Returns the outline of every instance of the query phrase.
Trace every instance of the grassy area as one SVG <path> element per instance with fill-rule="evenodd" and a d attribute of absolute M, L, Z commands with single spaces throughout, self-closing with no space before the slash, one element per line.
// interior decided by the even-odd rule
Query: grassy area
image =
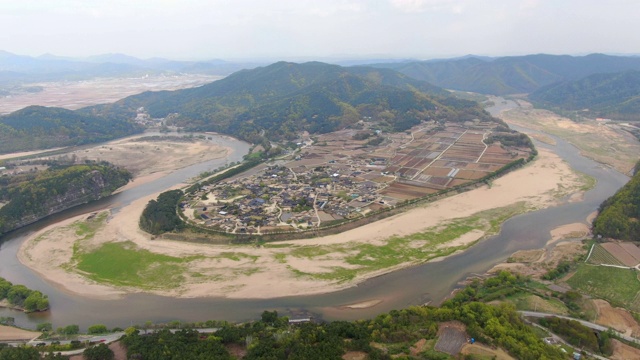
<path fill-rule="evenodd" d="M 240 261 L 243 259 L 248 259 L 255 263 L 256 261 L 259 257 L 254 255 L 250 255 L 245 253 L 237 252 L 224 252 L 220 254 L 215 258 L 223 259 L 227 259 L 235 261 Z"/>
<path fill-rule="evenodd" d="M 614 305 L 621 305 L 634 311 L 640 311 L 640 284 L 637 271 L 633 270 L 591 265 L 587 264 L 579 264 L 576 273 L 566 282 L 575 289 L 609 301 Z"/>
<path fill-rule="evenodd" d="M 552 298 L 546 299 L 540 297 L 536 295 L 525 293 L 521 293 L 508 297 L 506 300 L 514 304 L 518 310 L 529 311 L 536 311 L 564 315 L 569 314 L 569 310 L 563 302 L 557 299 Z"/>
<path fill-rule="evenodd" d="M 131 286 L 143 289 L 174 288 L 178 287 L 184 279 L 183 274 L 186 270 L 185 263 L 194 260 L 194 258 L 180 258 L 153 253 L 147 250 L 137 248 L 132 242 L 120 242 L 116 243 L 106 243 L 93 251 L 85 252 L 80 250 L 73 253 L 77 263 L 76 268 L 84 273 L 88 277 L 99 282 L 105 282 L 120 286 Z"/>
<path fill-rule="evenodd" d="M 321 260 L 335 254 L 351 266 L 347 267 L 333 266 L 325 272 L 317 273 L 309 273 L 299 270 L 292 271 L 298 276 L 307 276 L 318 279 L 345 282 L 353 279 L 358 275 L 396 267 L 403 264 L 420 263 L 439 257 L 445 256 L 472 246 L 475 242 L 455 246 L 447 244 L 474 230 L 482 230 L 487 236 L 498 232 L 502 223 L 509 218 L 526 211 L 525 203 L 519 203 L 511 206 L 484 211 L 469 217 L 456 219 L 421 232 L 402 237 L 391 237 L 379 245 L 372 244 L 352 243 L 322 246 L 302 246 L 292 249 L 289 255 L 297 257 Z M 280 256 L 277 260 L 285 262 L 284 256 Z"/>
<path fill-rule="evenodd" d="M 92 238 L 99 229 L 103 227 L 109 214 L 105 211 L 90 217 L 83 221 L 77 221 L 72 224 L 72 227 L 75 228 L 76 235 L 85 239 Z"/>

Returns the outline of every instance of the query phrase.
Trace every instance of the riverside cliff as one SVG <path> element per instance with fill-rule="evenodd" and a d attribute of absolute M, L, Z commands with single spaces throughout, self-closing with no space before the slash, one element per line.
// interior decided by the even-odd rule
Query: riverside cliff
<path fill-rule="evenodd" d="M 121 169 L 107 163 L 95 163 L 97 164 L 76 165 L 61 167 L 54 167 L 36 174 L 29 174 L 0 177 L 0 235 L 40 220 L 45 217 L 82 204 L 97 200 L 111 194 L 117 189 L 129 182 L 132 176 L 127 170 Z"/>

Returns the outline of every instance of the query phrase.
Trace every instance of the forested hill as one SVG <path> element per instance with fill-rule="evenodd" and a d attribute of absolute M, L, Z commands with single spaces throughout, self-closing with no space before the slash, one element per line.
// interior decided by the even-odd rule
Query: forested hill
<path fill-rule="evenodd" d="M 148 92 L 126 98 L 113 104 L 90 107 L 81 111 L 86 114 L 106 116 L 133 116 L 137 108 L 144 107 L 154 117 L 166 117 L 172 114 L 178 114 L 171 117 L 173 122 L 190 130 L 207 130 L 230 134 L 252 142 L 259 142 L 262 135 L 270 139 L 293 138 L 297 131 L 328 132 L 340 129 L 359 120 L 364 116 L 372 116 L 386 123 L 389 130 L 402 131 L 426 119 L 438 119 L 465 120 L 478 118 L 492 120 L 476 103 L 449 98 L 449 93 L 442 89 L 391 70 L 365 67 L 354 67 L 348 68 L 316 62 L 300 64 L 284 62 L 279 62 L 265 67 L 237 72 L 221 80 L 196 88 L 174 91 Z"/>
<path fill-rule="evenodd" d="M 630 70 L 640 70 L 640 57 L 629 57 L 594 54 L 576 57 L 565 55 L 553 55 L 540 54 L 534 55 L 495 58 L 495 59 L 470 56 L 464 58 L 432 61 L 379 64 L 373 66 L 378 67 L 393 69 L 416 79 L 427 81 L 436 85 L 449 89 L 499 95 L 523 93 L 530 93 L 544 86 L 561 81 L 576 80 L 593 74 L 619 72 Z"/>
<path fill-rule="evenodd" d="M 10 231 L 34 222 L 49 215 L 110 195 L 115 190 L 128 183 L 132 176 L 128 171 L 113 166 L 107 163 L 94 164 L 63 166 L 54 166 L 47 170 L 39 173 L 0 177 L 0 201 L 3 205 L 0 209 L 0 234 Z"/>
<path fill-rule="evenodd" d="M 593 233 L 604 237 L 625 240 L 640 241 L 640 170 L 640 160 L 637 165 L 635 174 L 630 181 L 611 197 L 601 204 L 598 215 L 593 223 Z"/>
<path fill-rule="evenodd" d="M 133 134 L 142 131 L 142 129 L 124 118 L 116 118 L 106 119 L 69 110 L 60 108 L 37 106 L 31 106 L 0 117 L 0 153 L 6 153 L 83 144 L 104 141 Z"/>
<path fill-rule="evenodd" d="M 620 120 L 640 120 L 640 71 L 626 71 L 618 73 L 612 73 L 594 74 L 576 81 L 567 81 L 546 86 L 530 94 L 529 98 L 539 106 L 562 110 L 581 110 L 586 116 L 612 118 Z"/>

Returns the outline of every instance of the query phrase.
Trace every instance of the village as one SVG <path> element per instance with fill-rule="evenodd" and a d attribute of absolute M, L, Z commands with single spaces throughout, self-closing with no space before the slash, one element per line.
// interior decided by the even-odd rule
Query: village
<path fill-rule="evenodd" d="M 511 162 L 529 156 L 532 149 L 525 147 L 504 146 L 490 139 L 499 124 L 476 122 L 438 124 L 434 122 L 425 122 L 405 132 L 388 134 L 376 129 L 363 120 L 356 128 L 300 139 L 295 150 L 285 159 L 261 165 L 249 172 L 211 185 L 203 186 L 200 191 L 190 195 L 180 205 L 181 211 L 193 224 L 229 233 L 261 234 L 324 227 L 345 219 L 355 219 L 404 201 L 418 198 L 479 179 Z"/>

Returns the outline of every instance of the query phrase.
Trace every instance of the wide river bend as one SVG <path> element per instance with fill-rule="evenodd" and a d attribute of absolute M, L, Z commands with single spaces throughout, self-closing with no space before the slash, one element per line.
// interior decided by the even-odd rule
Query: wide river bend
<path fill-rule="evenodd" d="M 556 145 L 552 146 L 536 142 L 536 146 L 550 149 L 575 169 L 597 179 L 596 187 L 586 193 L 583 201 L 563 204 L 559 206 L 517 216 L 505 222 L 500 234 L 487 239 L 464 252 L 445 259 L 401 270 L 371 279 L 349 289 L 320 295 L 287 297 L 270 299 L 226 299 L 213 294 L 206 298 L 180 299 L 147 294 L 131 294 L 115 300 L 98 300 L 69 293 L 46 282 L 17 260 L 16 254 L 20 246 L 33 232 L 70 217 L 105 208 L 117 209 L 138 198 L 162 191 L 171 186 L 182 182 L 204 171 L 214 169 L 228 161 L 238 161 L 248 152 L 249 144 L 224 136 L 214 136 L 213 141 L 234 150 L 228 159 L 220 159 L 184 168 L 157 180 L 103 199 L 95 203 L 78 207 L 50 217 L 0 238 L 0 275 L 14 283 L 20 283 L 49 295 L 53 311 L 29 315 L 8 309 L 0 309 L 0 316 L 14 316 L 17 325 L 33 329 L 38 322 L 52 322 L 55 327 L 78 323 L 83 328 L 93 324 L 124 327 L 149 322 L 222 320 L 241 321 L 257 319 L 264 310 L 277 310 L 282 314 L 308 312 L 319 315 L 328 320 L 368 318 L 389 310 L 429 302 L 438 303 L 456 287 L 458 282 L 475 273 L 483 273 L 496 264 L 503 261 L 516 251 L 543 247 L 550 238 L 550 230 L 564 224 L 586 221 L 587 216 L 596 210 L 599 204 L 628 181 L 628 177 L 582 156 L 576 148 L 559 138 L 549 135 L 557 141 Z M 364 302 L 371 300 L 383 300 L 379 305 L 365 309 L 346 309 L 343 305 Z M 506 103 L 502 104 L 489 111 L 503 110 Z"/>

